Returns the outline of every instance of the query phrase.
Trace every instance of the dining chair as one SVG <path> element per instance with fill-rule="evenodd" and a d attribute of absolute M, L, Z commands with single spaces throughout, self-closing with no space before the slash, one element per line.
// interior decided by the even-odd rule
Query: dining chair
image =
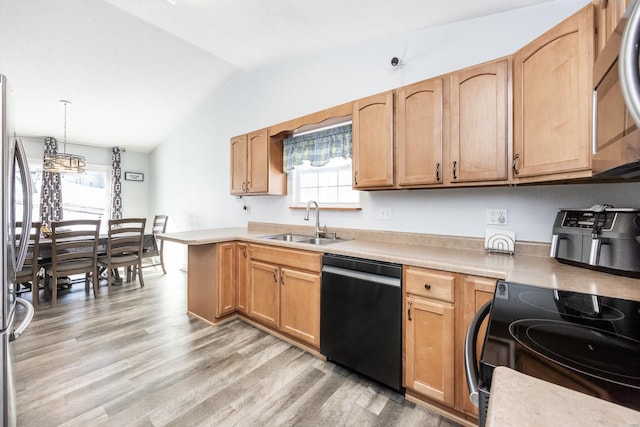
<path fill-rule="evenodd" d="M 19 289 L 21 286 L 32 291 L 32 305 L 37 308 L 39 301 L 39 272 L 40 268 L 39 254 L 40 234 L 41 222 L 33 222 L 30 230 L 23 229 L 23 222 L 16 222 L 16 242 L 20 241 L 24 237 L 29 239 L 29 243 L 27 249 L 27 254 L 21 270 L 16 272 L 16 294 L 20 294 L 27 291 Z"/>
<path fill-rule="evenodd" d="M 140 286 L 144 288 L 144 281 L 141 268 L 142 264 L 143 242 L 146 222 L 146 218 L 126 218 L 122 219 L 115 219 L 109 220 L 108 230 L 107 249 L 106 255 L 98 257 L 98 265 L 107 271 L 108 290 L 112 285 L 112 272 L 122 267 L 127 270 L 133 268 L 135 280 L 135 272 L 139 275 Z M 131 276 L 125 272 L 127 278 Z"/>
<path fill-rule="evenodd" d="M 56 305 L 57 299 L 58 278 L 78 274 L 85 273 L 85 291 L 89 294 L 89 279 L 93 284 L 94 296 L 98 296 L 99 277 L 97 271 L 97 253 L 99 237 L 100 220 L 80 219 L 71 220 L 51 221 L 51 263 L 46 266 L 45 287 L 51 291 L 52 306 Z"/>
<path fill-rule="evenodd" d="M 152 247 L 144 249 L 143 256 L 145 258 L 153 258 L 158 257 L 160 262 L 153 262 L 150 264 L 144 264 L 142 268 L 158 266 L 161 266 L 164 275 L 166 273 L 166 269 L 164 263 L 163 249 L 164 241 L 156 238 L 157 234 L 165 233 L 168 220 L 168 215 L 155 215 L 152 228 L 153 242 Z"/>

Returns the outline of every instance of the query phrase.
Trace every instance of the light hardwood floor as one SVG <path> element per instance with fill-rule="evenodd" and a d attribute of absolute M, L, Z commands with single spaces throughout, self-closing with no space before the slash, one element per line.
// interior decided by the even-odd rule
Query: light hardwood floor
<path fill-rule="evenodd" d="M 452 426 L 456 425 L 345 369 L 311 355 L 240 320 L 217 326 L 211 326 L 186 314 L 186 278 L 183 272 L 171 271 L 166 275 L 148 268 L 145 272 L 145 288 L 140 288 L 136 282 L 116 287 L 109 296 L 103 285 L 101 297 L 85 296 L 83 284 L 74 285 L 70 292 L 60 294 L 56 308 L 43 303 L 27 331 L 15 344 L 18 426 L 165 426 L 270 426 L 274 425 L 327 426 Z"/>

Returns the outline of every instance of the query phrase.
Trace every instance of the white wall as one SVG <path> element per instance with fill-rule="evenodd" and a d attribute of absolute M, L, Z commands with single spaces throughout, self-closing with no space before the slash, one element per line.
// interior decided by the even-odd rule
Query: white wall
<path fill-rule="evenodd" d="M 123 173 L 122 180 L 123 216 L 128 217 L 144 217 L 151 221 L 154 214 L 149 209 L 150 168 L 149 163 L 150 154 L 127 151 L 121 155 L 121 164 Z M 67 152 L 79 155 L 85 156 L 87 165 L 100 166 L 111 168 L 112 161 L 110 148 L 94 147 L 90 146 L 67 143 Z M 21 139 L 27 156 L 30 161 L 41 162 L 43 154 L 44 138 L 22 137 Z M 124 171 L 144 173 L 146 179 L 142 182 L 124 181 Z"/>
<path fill-rule="evenodd" d="M 240 72 L 218 90 L 172 135 L 151 154 L 151 211 L 170 215 L 168 231 L 247 225 L 247 221 L 303 224 L 303 212 L 288 209 L 288 196 L 245 197 L 251 215 L 243 215 L 241 200 L 229 195 L 229 141 L 231 137 L 366 96 L 510 54 L 586 4 L 590 0 L 556 0 L 532 7 L 326 52 L 316 53 L 256 69 Z M 515 230 L 518 240 L 549 242 L 551 224 L 558 207 L 587 207 L 597 203 L 608 203 L 617 206 L 640 206 L 640 184 L 630 184 L 542 186 L 362 192 L 362 212 L 323 212 L 321 220 L 330 226 L 390 230 L 479 237 L 484 235 L 485 208 L 508 208 L 509 226 Z M 392 221 L 377 220 L 380 207 L 392 207 Z M 389 63 L 393 56 L 401 57 L 406 65 L 402 68 L 392 68 Z"/>

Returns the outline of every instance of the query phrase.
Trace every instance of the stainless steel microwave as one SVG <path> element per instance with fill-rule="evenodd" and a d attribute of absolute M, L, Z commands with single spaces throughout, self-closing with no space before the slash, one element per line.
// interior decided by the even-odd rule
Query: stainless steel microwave
<path fill-rule="evenodd" d="M 593 120 L 593 146 L 592 169 L 595 178 L 640 178 L 640 129 L 637 124 L 640 120 L 640 76 L 638 46 L 640 39 L 640 0 L 636 0 L 629 7 L 608 40 L 606 46 L 600 53 L 594 65 Z"/>

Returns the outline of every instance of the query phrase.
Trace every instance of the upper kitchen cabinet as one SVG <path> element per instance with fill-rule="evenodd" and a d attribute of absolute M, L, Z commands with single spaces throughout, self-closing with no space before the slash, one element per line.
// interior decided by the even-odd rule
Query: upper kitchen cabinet
<path fill-rule="evenodd" d="M 443 166 L 443 78 L 435 78 L 399 88 L 396 94 L 397 104 L 396 114 L 397 132 L 397 184 L 401 187 L 421 186 L 443 183 Z"/>
<path fill-rule="evenodd" d="M 514 130 L 513 167 L 514 181 L 521 182 L 587 177 L 591 175 L 590 167 L 592 74 L 594 38 L 594 17 L 593 6 L 589 5 L 556 26 L 517 52 L 514 59 Z"/>
<path fill-rule="evenodd" d="M 393 92 L 389 91 L 353 102 L 352 129 L 353 157 L 353 187 L 357 189 L 379 189 L 392 187 L 394 183 L 393 116 Z"/>
<path fill-rule="evenodd" d="M 269 137 L 268 130 L 264 129 L 247 134 L 231 138 L 231 194 L 240 195 L 265 194 L 281 195 L 286 193 L 286 178 L 282 170 L 282 142 L 278 139 Z"/>
<path fill-rule="evenodd" d="M 606 44 L 607 41 L 615 29 L 625 11 L 629 6 L 632 0 L 592 0 L 595 7 L 596 50 L 596 56 L 600 53 Z"/>
<path fill-rule="evenodd" d="M 507 58 L 456 72 L 450 76 L 451 87 L 450 96 L 450 137 L 447 181 L 453 183 L 462 183 L 494 181 L 506 181 L 508 177 L 508 153 L 510 138 L 510 102 L 510 64 Z"/>

